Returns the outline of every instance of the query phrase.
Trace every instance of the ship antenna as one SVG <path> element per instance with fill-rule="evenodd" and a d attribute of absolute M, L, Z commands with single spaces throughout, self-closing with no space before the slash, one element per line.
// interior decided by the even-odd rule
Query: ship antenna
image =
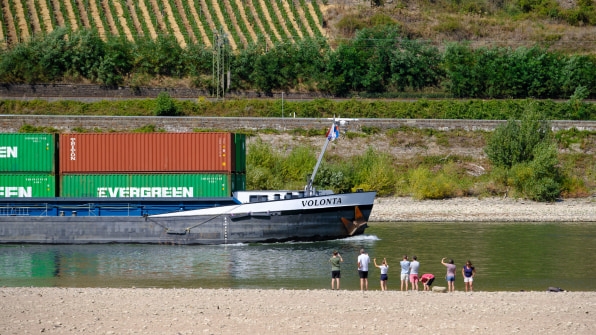
<path fill-rule="evenodd" d="M 326 140 L 324 144 L 321 152 L 318 158 L 318 160 L 313 170 L 313 173 L 309 176 L 307 184 L 305 187 L 305 196 L 313 196 L 314 194 L 313 182 L 315 178 L 325 152 L 329 143 L 339 137 L 339 125 L 346 125 L 350 121 L 357 121 L 357 119 L 347 119 L 335 118 L 335 116 L 331 119 L 332 123 L 327 134 Z"/>

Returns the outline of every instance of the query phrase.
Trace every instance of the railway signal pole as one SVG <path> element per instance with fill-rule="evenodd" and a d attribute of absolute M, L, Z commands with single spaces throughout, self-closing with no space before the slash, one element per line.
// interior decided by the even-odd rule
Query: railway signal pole
<path fill-rule="evenodd" d="M 216 99 L 225 98 L 225 91 L 230 89 L 231 75 L 231 62 L 229 52 L 229 42 L 227 34 L 223 32 L 223 28 L 220 28 L 218 31 L 214 32 L 213 39 L 213 46 L 214 50 L 213 55 L 213 66 L 212 64 L 213 71 L 212 75 L 213 79 L 213 87 Z"/>

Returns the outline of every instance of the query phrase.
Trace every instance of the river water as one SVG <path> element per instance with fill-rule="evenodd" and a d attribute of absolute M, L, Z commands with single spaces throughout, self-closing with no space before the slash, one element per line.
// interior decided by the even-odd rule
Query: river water
<path fill-rule="evenodd" d="M 343 256 L 341 288 L 352 290 L 360 289 L 356 261 L 359 250 L 363 248 L 379 261 L 386 257 L 390 266 L 388 286 L 390 290 L 399 288 L 399 263 L 403 254 L 416 255 L 421 263 L 420 273 L 432 273 L 436 276 L 435 285 L 446 286 L 444 279 L 445 269 L 440 263 L 442 257 L 453 258 L 457 267 L 456 290 L 463 290 L 461 267 L 468 258 L 478 270 L 474 285 L 476 291 L 497 291 L 544 290 L 552 286 L 574 291 L 596 291 L 596 223 L 371 223 L 363 236 L 325 242 L 206 246 L 136 245 L 0 245 L 0 286 L 79 287 L 242 288 L 277 289 L 325 289 L 330 287 L 330 267 L 328 260 L 333 250 L 338 250 Z M 379 289 L 379 270 L 371 266 L 369 289 Z"/>

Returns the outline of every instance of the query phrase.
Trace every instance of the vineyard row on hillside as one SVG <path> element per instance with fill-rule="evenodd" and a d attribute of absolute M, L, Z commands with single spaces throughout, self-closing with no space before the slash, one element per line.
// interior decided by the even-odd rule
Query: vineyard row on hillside
<path fill-rule="evenodd" d="M 206 0 L 5 0 L 0 0 L 0 45 L 5 48 L 15 44 L 27 41 L 35 36 L 46 34 L 60 27 L 66 27 L 73 30 L 86 29 L 95 29 L 103 39 L 109 35 L 123 36 L 132 42 L 148 36 L 154 39 L 160 34 L 173 35 L 183 48 L 188 44 L 203 44 L 211 47 L 215 35 L 225 35 L 232 49 L 242 48 L 252 43 L 264 42 L 270 45 L 277 42 L 290 42 L 307 37 L 319 37 L 325 35 L 323 14 L 324 5 L 315 0 L 234 0 L 228 1 Z"/>

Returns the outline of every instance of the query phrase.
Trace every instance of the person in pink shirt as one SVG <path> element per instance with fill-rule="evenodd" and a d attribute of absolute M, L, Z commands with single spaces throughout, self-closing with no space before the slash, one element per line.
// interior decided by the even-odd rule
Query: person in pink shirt
<path fill-rule="evenodd" d="M 427 273 L 425 274 L 423 274 L 420 278 L 420 282 L 423 283 L 424 287 L 424 291 L 430 291 L 430 287 L 432 284 L 435 278 L 433 274 Z"/>

